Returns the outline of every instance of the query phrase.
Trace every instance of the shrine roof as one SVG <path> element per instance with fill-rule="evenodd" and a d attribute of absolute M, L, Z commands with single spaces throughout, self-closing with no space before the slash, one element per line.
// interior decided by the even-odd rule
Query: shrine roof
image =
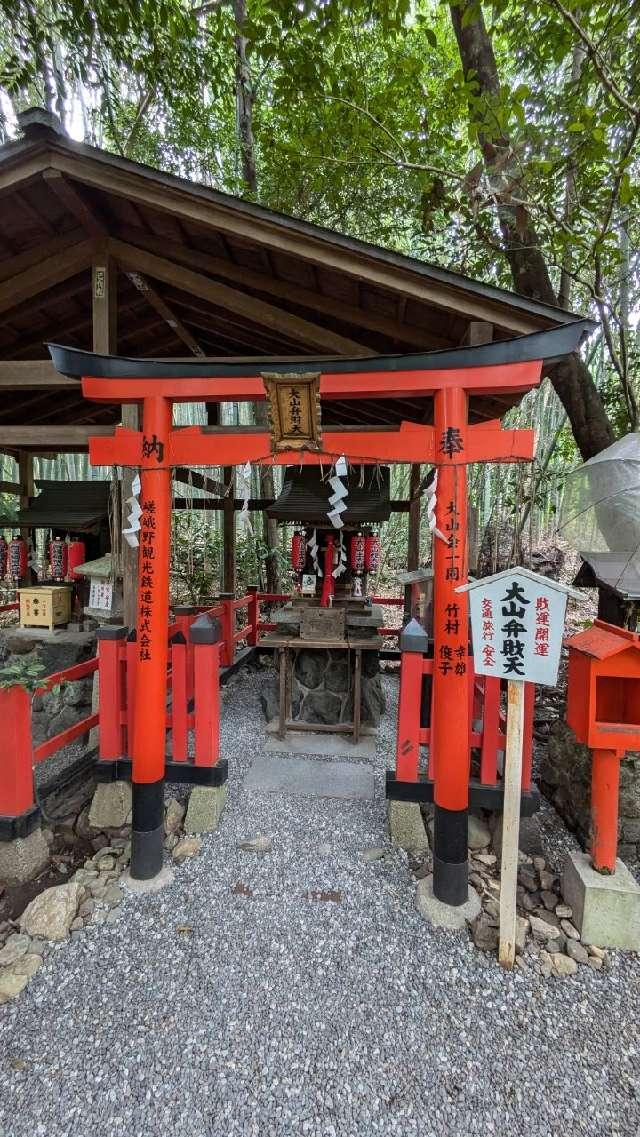
<path fill-rule="evenodd" d="M 88 403 L 74 383 L 55 376 L 44 345 L 51 339 L 85 351 L 95 344 L 96 325 L 92 313 L 92 265 L 109 262 L 118 273 L 113 305 L 114 344 L 120 355 L 223 366 L 252 364 L 294 366 L 334 358 L 354 367 L 363 359 L 418 357 L 445 353 L 487 335 L 494 350 L 504 341 L 575 324 L 579 318 L 560 308 L 275 211 L 68 138 L 53 115 L 35 108 L 19 117 L 24 137 L 0 147 L 0 376 L 3 388 L 0 424 L 110 424 L 119 420 L 118 407 Z M 366 407 L 355 400 L 332 406 L 343 425 L 427 420 L 430 400 L 368 401 Z M 477 419 L 500 417 L 520 396 L 499 395 L 473 407 Z"/>

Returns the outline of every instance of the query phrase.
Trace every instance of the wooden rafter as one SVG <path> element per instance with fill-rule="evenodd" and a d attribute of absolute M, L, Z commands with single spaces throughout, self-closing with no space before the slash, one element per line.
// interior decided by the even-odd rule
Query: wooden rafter
<path fill-rule="evenodd" d="M 171 307 L 150 283 L 144 275 L 136 271 L 128 271 L 127 276 L 137 290 L 159 314 L 172 329 L 176 335 L 190 350 L 195 356 L 203 357 L 205 353 L 198 342 Z"/>
<path fill-rule="evenodd" d="M 0 313 L 7 311 L 40 294 L 75 275 L 82 270 L 88 268 L 91 262 L 92 246 L 91 241 L 81 241 L 60 253 L 58 256 L 46 259 L 0 283 Z"/>
<path fill-rule="evenodd" d="M 287 333 L 296 341 L 315 348 L 343 353 L 370 354 L 369 349 L 363 344 L 339 335 L 279 308 L 176 264 L 171 261 L 118 240 L 109 240 L 109 249 L 120 265 L 126 270 L 141 271 L 157 280 L 161 280 L 182 290 L 199 296 L 224 309 L 247 318 L 270 329 Z"/>

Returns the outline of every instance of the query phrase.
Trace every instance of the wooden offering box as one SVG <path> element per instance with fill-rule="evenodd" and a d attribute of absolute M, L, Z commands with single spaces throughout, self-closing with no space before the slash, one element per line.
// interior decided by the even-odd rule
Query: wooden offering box
<path fill-rule="evenodd" d="M 71 617 L 71 588 L 64 585 L 42 586 L 19 589 L 20 611 L 20 627 L 45 627 L 52 631 L 55 626 L 66 625 Z"/>

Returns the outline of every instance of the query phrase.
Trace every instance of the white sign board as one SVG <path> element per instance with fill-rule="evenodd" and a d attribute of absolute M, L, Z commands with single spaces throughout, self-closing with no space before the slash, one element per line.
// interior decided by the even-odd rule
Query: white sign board
<path fill-rule="evenodd" d="M 456 591 L 469 591 L 469 598 L 475 672 L 508 680 L 547 685 L 556 685 L 564 627 L 567 595 L 578 595 L 573 590 L 526 569 L 514 568 L 469 584 Z"/>
<path fill-rule="evenodd" d="M 92 577 L 90 585 L 89 607 L 98 610 L 107 611 L 111 611 L 113 596 L 113 585 L 111 581 Z"/>

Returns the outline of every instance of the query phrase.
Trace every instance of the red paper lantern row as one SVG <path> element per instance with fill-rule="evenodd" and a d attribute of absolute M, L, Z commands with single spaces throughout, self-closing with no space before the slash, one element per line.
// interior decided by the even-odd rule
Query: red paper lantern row
<path fill-rule="evenodd" d="M 368 534 L 365 539 L 365 551 L 364 556 L 365 572 L 375 571 L 379 566 L 381 549 L 380 538 L 378 534 Z"/>
<path fill-rule="evenodd" d="M 350 546 L 350 566 L 353 571 L 357 573 L 364 573 L 365 565 L 365 538 L 362 533 L 358 533 L 352 536 Z"/>
<path fill-rule="evenodd" d="M 28 566 L 28 553 L 26 541 L 22 536 L 14 536 L 8 546 L 8 552 L 9 572 L 12 579 L 16 581 L 20 580 L 26 575 Z"/>
<path fill-rule="evenodd" d="M 305 534 L 299 531 L 295 531 L 292 537 L 291 548 L 291 563 L 292 567 L 295 572 L 302 572 L 304 568 L 306 560 L 306 549 Z"/>
<path fill-rule="evenodd" d="M 73 540 L 68 543 L 68 574 L 71 580 L 75 580 L 80 579 L 79 575 L 74 571 L 77 566 L 83 564 L 86 558 L 86 553 L 85 542 L 78 540 Z"/>
<path fill-rule="evenodd" d="M 0 534 L 0 579 L 4 578 L 7 572 L 8 554 L 8 546 L 5 538 Z"/>
<path fill-rule="evenodd" d="M 52 577 L 56 580 L 64 580 L 67 574 L 68 566 L 68 547 L 66 542 L 58 537 L 50 541 L 49 550 Z"/>

